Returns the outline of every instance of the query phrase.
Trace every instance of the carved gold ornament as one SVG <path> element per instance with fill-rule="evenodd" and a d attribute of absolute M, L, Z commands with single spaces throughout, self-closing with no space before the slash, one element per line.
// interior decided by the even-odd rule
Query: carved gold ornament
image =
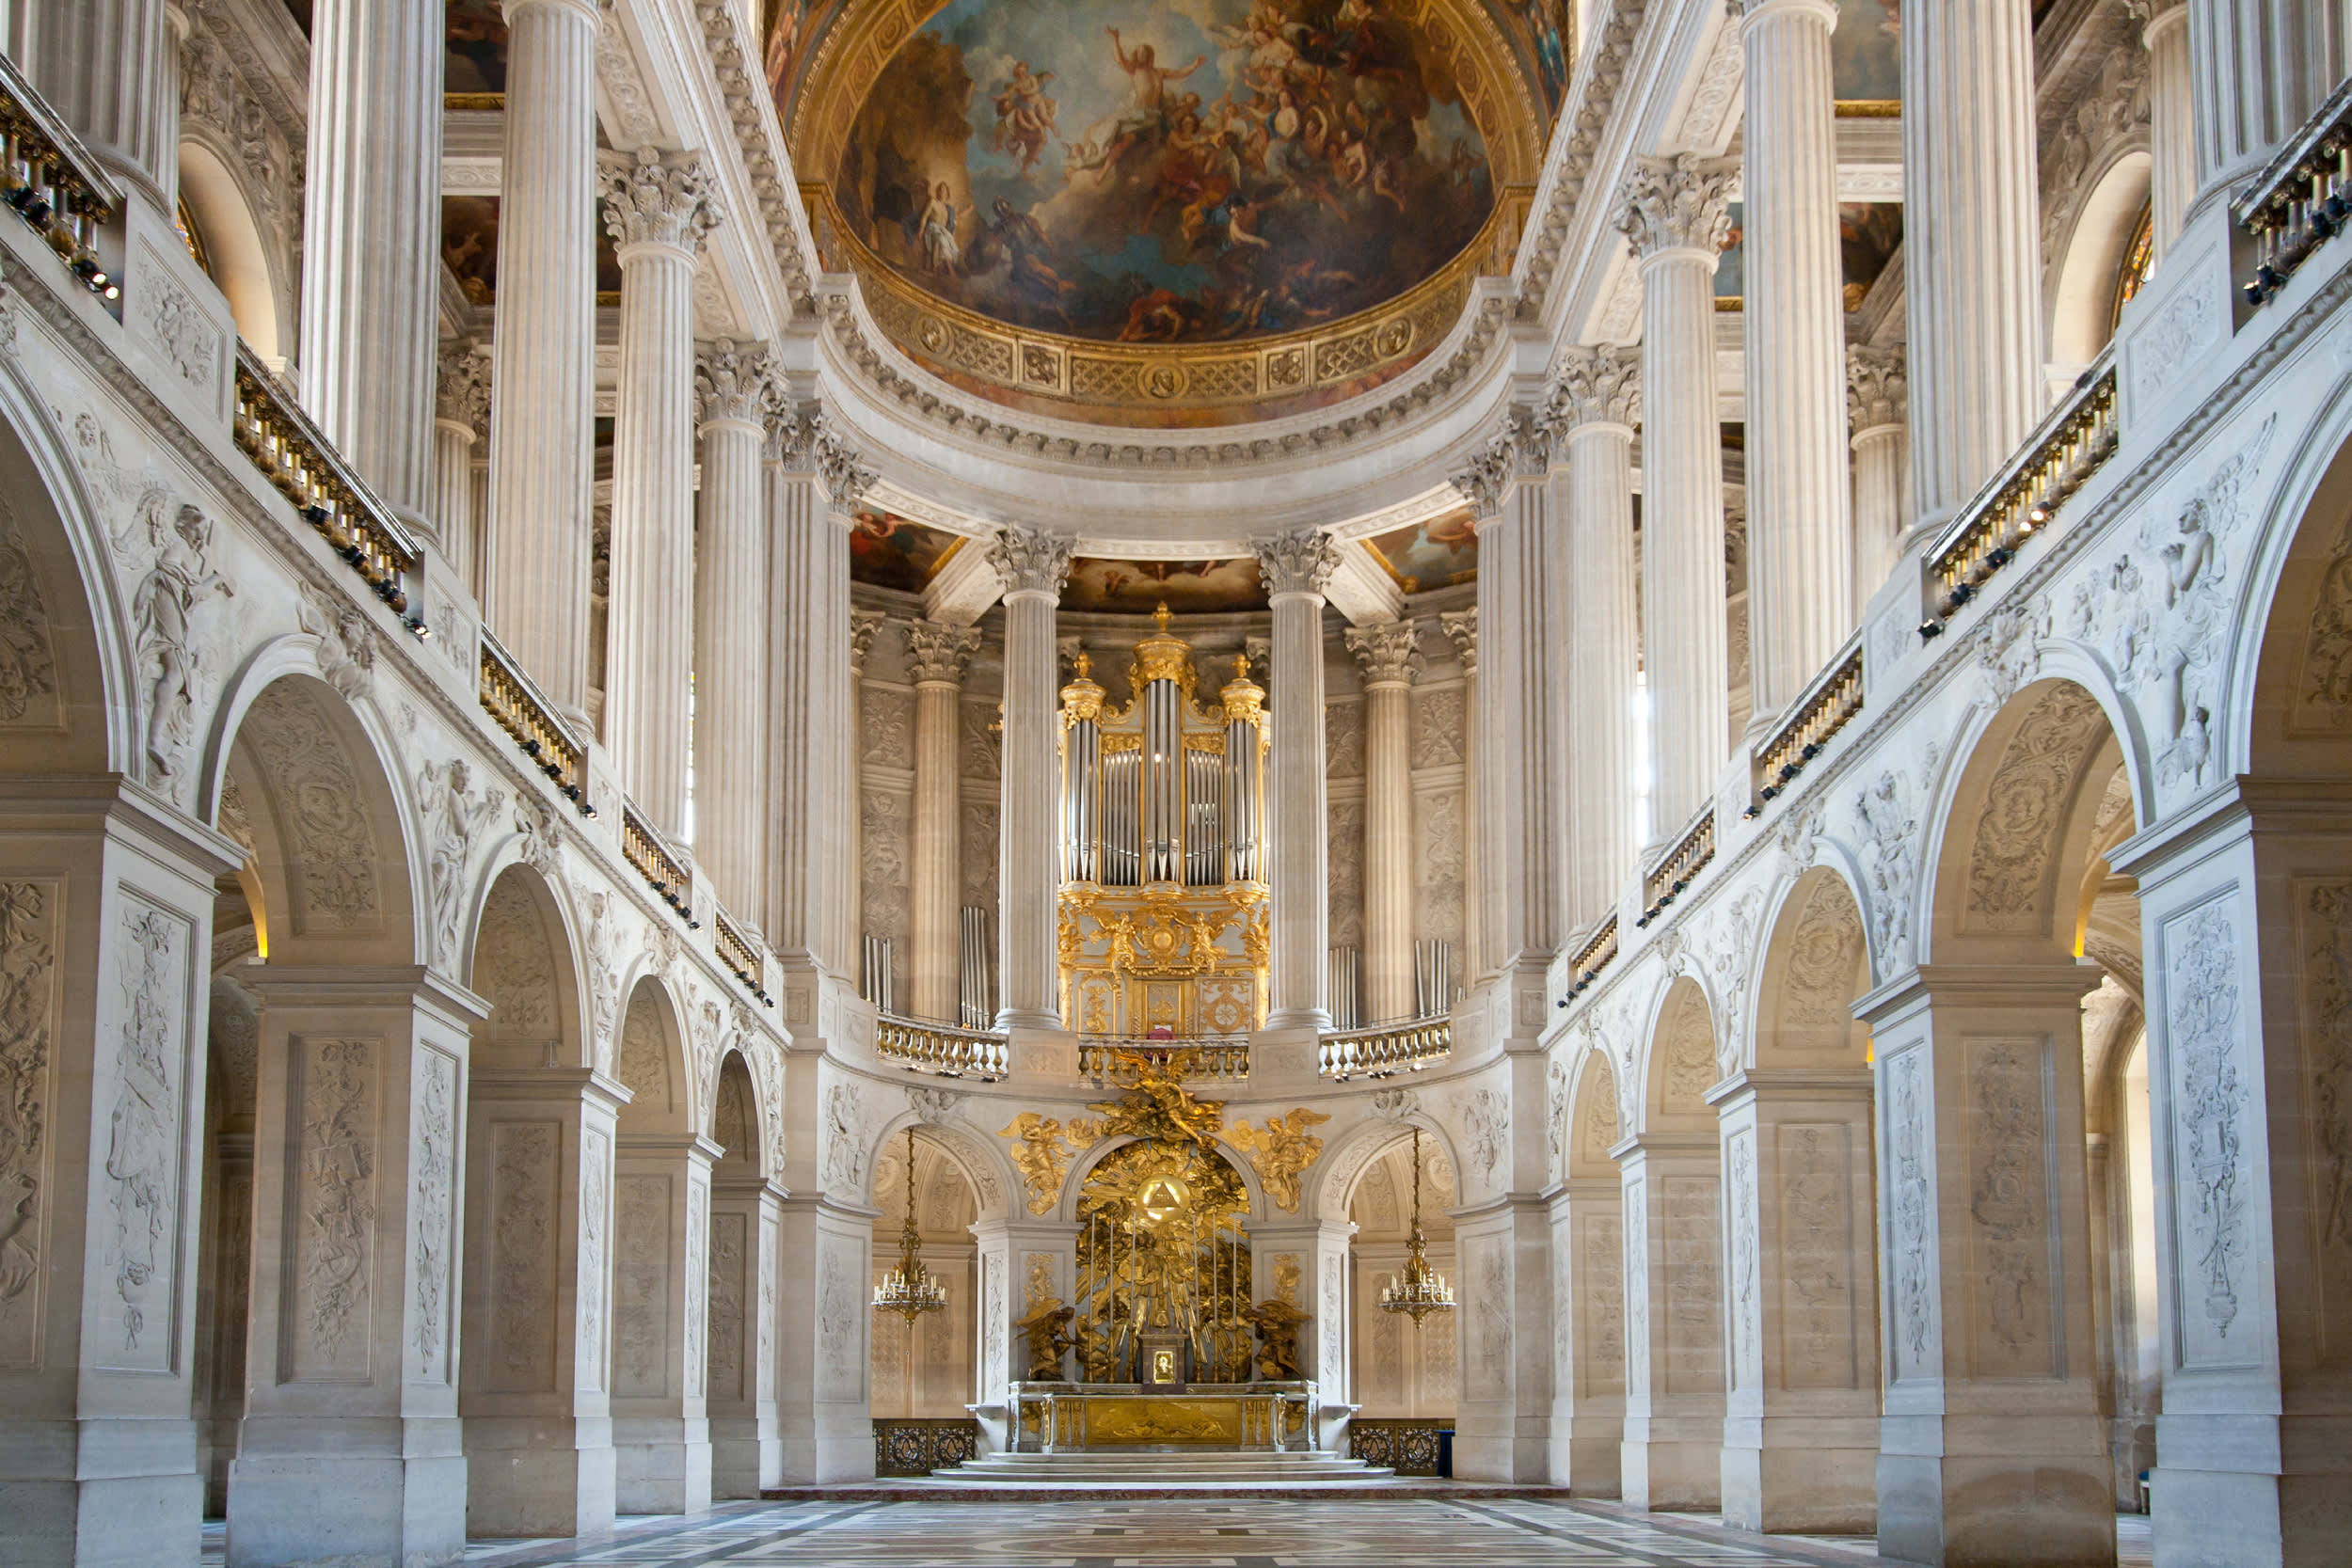
<path fill-rule="evenodd" d="M 1073 1117 L 1067 1125 L 1035 1112 L 1024 1112 L 998 1134 L 1014 1141 L 1009 1154 L 1026 1187 L 1028 1210 L 1035 1214 L 1045 1214 L 1054 1208 L 1068 1172 L 1071 1157 L 1099 1140 L 1097 1125 L 1086 1118 Z"/>
<path fill-rule="evenodd" d="M 1268 1116 L 1262 1130 L 1245 1121 L 1235 1123 L 1229 1132 L 1229 1141 L 1246 1154 L 1270 1197 L 1283 1212 L 1295 1213 L 1300 1209 L 1302 1174 L 1319 1156 L 1325 1144 L 1308 1129 L 1333 1119 L 1327 1115 L 1299 1106 L 1286 1116 Z"/>

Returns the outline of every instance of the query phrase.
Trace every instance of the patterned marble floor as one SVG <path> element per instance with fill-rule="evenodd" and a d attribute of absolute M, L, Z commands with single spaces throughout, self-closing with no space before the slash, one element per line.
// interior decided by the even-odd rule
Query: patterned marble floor
<path fill-rule="evenodd" d="M 1661 1516 L 1654 1524 L 1613 1519 L 1551 1500 L 1423 1498 L 1306 1501 L 1204 1500 L 1041 1503 L 840 1501 L 724 1505 L 705 1516 L 627 1519 L 611 1538 L 561 1542 L 477 1542 L 467 1552 L 468 1568 L 562 1568 L 590 1564 L 657 1568 L 731 1564 L 753 1568 L 1430 1568 L 1471 1562 L 1489 1568 L 1555 1565 L 1567 1568 L 1860 1568 L 1883 1562 L 1864 1542 L 1731 1536 L 1697 1516 Z M 2125 1516 L 2121 1528 L 2122 1563 L 2148 1563 L 2146 1521 Z M 219 1564 L 224 1544 L 219 1525 L 206 1526 L 204 1562 Z"/>

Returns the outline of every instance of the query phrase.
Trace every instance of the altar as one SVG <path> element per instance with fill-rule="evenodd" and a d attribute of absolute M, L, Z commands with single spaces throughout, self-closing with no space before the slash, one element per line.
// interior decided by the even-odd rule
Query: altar
<path fill-rule="evenodd" d="M 1010 1385 L 1007 1404 L 1010 1451 L 1046 1454 L 1127 1450 L 1192 1449 L 1314 1451 L 1318 1446 L 1315 1431 L 1316 1384 L 1296 1380 L 1188 1385 L 1180 1391 L 1150 1388 L 1140 1384 L 1021 1381 Z"/>

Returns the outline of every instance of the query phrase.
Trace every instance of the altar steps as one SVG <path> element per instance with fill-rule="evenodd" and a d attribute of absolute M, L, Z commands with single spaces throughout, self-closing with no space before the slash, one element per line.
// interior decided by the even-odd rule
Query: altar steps
<path fill-rule="evenodd" d="M 1129 1449 L 1088 1452 L 991 1454 L 932 1475 L 931 1484 L 981 1487 L 1004 1485 L 1126 1489 L 1250 1485 L 1342 1489 L 1381 1485 L 1397 1480 L 1393 1470 L 1327 1452 Z"/>

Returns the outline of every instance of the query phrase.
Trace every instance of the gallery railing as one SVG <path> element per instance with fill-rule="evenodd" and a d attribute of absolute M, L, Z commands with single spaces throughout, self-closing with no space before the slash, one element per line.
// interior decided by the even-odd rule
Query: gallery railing
<path fill-rule="evenodd" d="M 1765 804 L 1783 791 L 1862 708 L 1864 691 L 1862 638 L 1858 630 L 1785 720 L 1754 754 L 1755 800 L 1745 815 L 1757 816 Z"/>
<path fill-rule="evenodd" d="M 626 858 L 661 899 L 685 919 L 690 928 L 698 928 L 699 923 L 692 916 L 690 880 L 683 866 L 669 848 L 662 837 L 644 820 L 633 805 L 624 801 L 622 845 Z"/>
<path fill-rule="evenodd" d="M 584 752 L 573 733 L 485 627 L 481 633 L 478 664 L 478 693 L 480 705 L 584 817 L 597 815 L 589 803 L 584 784 Z"/>
<path fill-rule="evenodd" d="M 1177 1037 L 1146 1037 L 1082 1036 L 1079 1045 L 1079 1074 L 1103 1084 L 1116 1076 L 1121 1059 L 1145 1061 L 1156 1068 L 1172 1069 L 1185 1080 L 1223 1082 L 1247 1078 L 1249 1072 L 1249 1050 L 1247 1037 L 1222 1036 Z"/>
<path fill-rule="evenodd" d="M 2346 79 L 2233 204 L 2237 224 L 2254 240 L 2255 260 L 2240 286 L 2248 304 L 2260 307 L 2275 295 L 2312 252 L 2352 222 L 2352 79 Z"/>
<path fill-rule="evenodd" d="M 1717 840 L 1715 809 L 1709 804 L 1644 878 L 1644 913 L 1636 923 L 1644 927 L 1678 898 L 1704 867 L 1715 857 Z"/>
<path fill-rule="evenodd" d="M 1451 1055 L 1453 1045 L 1451 1017 L 1439 1017 L 1327 1035 L 1319 1041 L 1318 1074 L 1343 1083 L 1356 1077 L 1384 1078 L 1402 1071 L 1418 1071 Z"/>
<path fill-rule="evenodd" d="M 989 1083 L 1001 1079 L 1007 1071 L 1009 1056 L 1008 1037 L 1003 1034 L 882 1014 L 877 1018 L 876 1054 L 909 1070 L 948 1077 L 969 1077 Z"/>
<path fill-rule="evenodd" d="M 764 988 L 765 961 L 759 947 L 741 932 L 722 910 L 714 910 L 714 948 L 720 960 L 755 998 L 771 1009 L 775 1004 Z"/>
<path fill-rule="evenodd" d="M 1613 911 L 1571 957 L 1568 974 L 1568 994 L 1573 996 L 1588 989 L 1601 971 L 1617 957 L 1620 943 L 1619 918 Z"/>
<path fill-rule="evenodd" d="M 87 290 L 110 303 L 120 298 L 119 283 L 103 266 L 98 245 L 101 230 L 121 208 L 121 197 L 91 154 L 6 55 L 0 55 L 0 197 L 52 249 Z"/>

